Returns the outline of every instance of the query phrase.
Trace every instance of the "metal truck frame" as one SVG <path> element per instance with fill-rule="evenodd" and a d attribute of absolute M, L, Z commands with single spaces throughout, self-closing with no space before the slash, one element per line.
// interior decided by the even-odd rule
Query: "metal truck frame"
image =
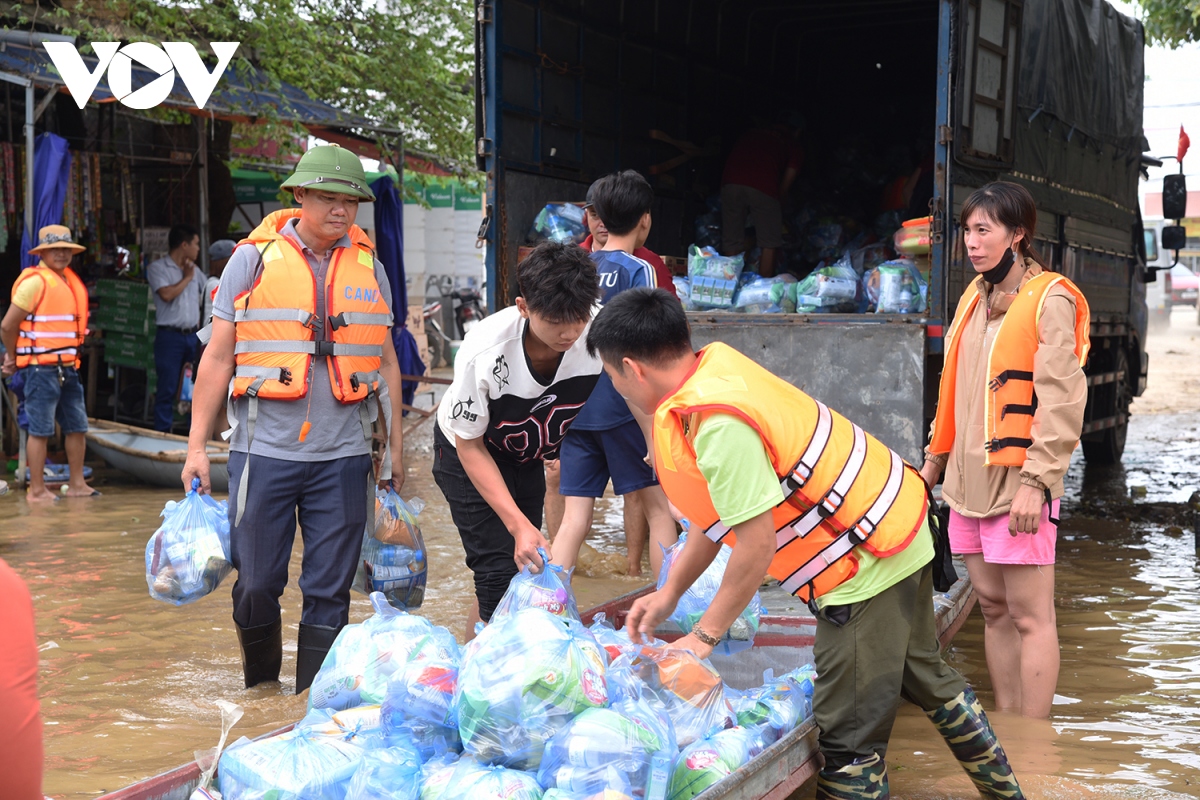
<path fill-rule="evenodd" d="M 487 176 L 486 209 L 479 236 L 487 242 L 488 303 L 493 309 L 512 302 L 517 251 L 535 214 L 546 202 L 581 200 L 590 181 L 617 168 L 633 168 L 651 174 L 657 193 L 650 249 L 676 256 L 686 253 L 684 193 L 672 186 L 672 167 L 663 168 L 663 127 L 675 138 L 701 140 L 707 109 L 696 108 L 697 88 L 725 97 L 755 68 L 802 69 L 802 56 L 788 47 L 807 21 L 841 14 L 840 25 L 936 24 L 935 120 L 932 266 L 928 313 L 921 315 L 760 315 L 690 312 L 695 344 L 723 340 L 860 423 L 918 465 L 936 402 L 945 332 L 971 270 L 963 254 L 957 214 L 970 191 L 995 178 L 1021 182 L 1033 192 L 1040 208 L 1036 243 L 1052 267 L 1080 285 L 1092 306 L 1092 353 L 1087 366 L 1089 397 L 1083 432 L 1083 454 L 1097 464 L 1121 460 L 1130 402 L 1146 385 L 1145 249 L 1136 186 L 1141 169 L 1142 27 L 1109 7 L 1079 0 L 852 0 L 841 3 L 757 0 L 478 0 L 476 6 L 477 165 Z M 1086 86 L 1113 85 L 1112 97 L 1086 98 Z M 1125 126 L 1110 131 L 1109 116 Z"/>

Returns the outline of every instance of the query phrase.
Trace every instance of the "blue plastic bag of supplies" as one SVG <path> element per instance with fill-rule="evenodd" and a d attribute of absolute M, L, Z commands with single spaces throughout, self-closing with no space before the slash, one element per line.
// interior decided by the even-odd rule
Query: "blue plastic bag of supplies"
<path fill-rule="evenodd" d="M 401 610 L 411 611 L 420 607 L 423 601 L 427 579 L 427 553 L 417 518 L 425 504 L 418 497 L 406 502 L 390 486 L 376 492 L 375 524 L 365 529 L 358 569 L 351 587 L 364 594 L 381 591 L 392 606 Z"/>
<path fill-rule="evenodd" d="M 538 550 L 543 562 L 541 570 L 535 573 L 528 564 L 511 580 L 509 586 L 497 605 L 491 619 L 492 623 L 509 616 L 518 610 L 532 607 L 541 608 L 554 615 L 580 620 L 580 616 L 570 584 L 571 572 L 556 564 L 551 563 L 545 550 L 539 546 Z"/>
<path fill-rule="evenodd" d="M 572 203 L 549 203 L 536 216 L 527 238 L 529 242 L 553 241 L 562 244 L 579 244 L 586 238 L 589 232 L 585 217 L 584 209 Z"/>
<path fill-rule="evenodd" d="M 532 774 L 503 767 L 482 764 L 469 757 L 464 757 L 458 762 L 441 796 L 441 800 L 542 800 L 542 790 Z"/>
<path fill-rule="evenodd" d="M 898 259 L 881 263 L 863 276 L 862 283 L 871 305 L 875 307 L 875 313 L 918 313 L 925 308 L 925 300 L 928 289 L 927 283 L 911 259 Z"/>
<path fill-rule="evenodd" d="M 722 256 L 712 247 L 698 247 L 694 244 L 689 247 L 688 260 L 688 278 L 693 281 L 697 278 L 708 278 L 737 281 L 744 268 L 744 258 L 742 254 L 731 256 Z"/>
<path fill-rule="evenodd" d="M 606 678 L 613 685 L 619 701 L 629 698 L 640 699 L 670 720 L 678 746 L 683 747 L 713 731 L 736 725 L 732 710 L 726 701 L 723 681 L 711 664 L 687 650 L 644 647 L 635 654 L 624 654 L 610 665 Z"/>
<path fill-rule="evenodd" d="M 658 647 L 665 645 L 663 641 L 653 637 L 648 639 L 640 644 L 635 644 L 629 639 L 627 627 L 618 630 L 607 620 L 605 612 L 599 612 L 594 615 L 592 624 L 588 628 L 596 640 L 605 650 L 611 662 L 623 654 L 636 652 L 645 646 Z"/>
<path fill-rule="evenodd" d="M 308 707 L 339 710 L 362 705 L 379 704 L 385 699 L 388 681 L 395 672 L 406 665 L 414 654 L 423 653 L 429 657 L 452 658 L 458 647 L 456 639 L 447 629 L 434 625 L 425 619 L 393 608 L 381 593 L 375 592 L 369 597 L 376 613 L 362 623 L 349 625 L 343 628 L 313 681 L 310 691 Z"/>
<path fill-rule="evenodd" d="M 441 800 L 445 790 L 452 776 L 460 758 L 459 754 L 447 752 L 429 759 L 423 764 L 420 774 L 420 800 Z"/>
<path fill-rule="evenodd" d="M 220 583 L 232 570 L 229 526 L 226 503 L 198 493 L 200 479 L 193 479 L 192 488 L 181 501 L 168 501 L 162 513 L 163 523 L 150 538 L 145 549 L 146 579 L 151 597 L 177 606 L 193 602 L 215 590 Z"/>
<path fill-rule="evenodd" d="M 540 765 L 545 742 L 585 709 L 608 706 L 604 652 L 581 622 L 567 617 L 556 616 L 540 608 L 524 608 L 489 625 L 467 646 L 455 693 L 459 730 L 465 752 L 482 762 L 533 770 Z"/>
<path fill-rule="evenodd" d="M 383 729 L 388 741 L 399 740 L 410 741 L 426 760 L 449 750 L 461 750 L 457 726 L 457 710 L 454 699 L 461 659 L 459 648 L 449 646 L 449 642 L 429 640 L 435 647 L 419 646 L 409 658 L 408 662 L 394 672 L 388 681 L 382 708 Z"/>
<path fill-rule="evenodd" d="M 228 748 L 220 757 L 218 773 L 220 792 L 225 800 L 344 800 L 351 780 L 366 752 L 361 745 L 337 735 L 329 735 L 317 727 L 300 725 L 288 732 L 262 740 L 251 741 L 243 737 Z"/>
<path fill-rule="evenodd" d="M 547 742 L 537 779 L 546 790 L 556 788 L 573 794 L 596 795 L 611 790 L 628 797 L 645 797 L 651 774 L 652 762 L 658 755 L 660 762 L 670 763 L 676 753 L 674 734 L 668 719 L 643 701 L 630 699 L 619 702 L 609 709 L 587 709 Z"/>
<path fill-rule="evenodd" d="M 739 726 L 758 730 L 762 744 L 768 746 L 783 737 L 811 714 L 814 672 L 811 665 L 790 672 L 778 678 L 772 677 L 769 672 L 764 677 L 764 685 L 743 693 L 732 704 Z"/>
<path fill-rule="evenodd" d="M 722 545 L 717 555 L 698 579 L 684 592 L 669 619 L 684 633 L 689 633 L 707 610 L 721 584 L 733 549 L 727 545 Z M 722 637 L 720 643 L 713 651 L 718 654 L 729 655 L 751 648 L 760 624 L 760 617 L 763 612 L 759 594 L 755 593 L 750 602 Z M 661 590 L 665 585 L 669 573 L 683 551 L 688 534 L 686 529 L 676 544 L 664 550 L 664 558 L 656 589 Z"/>
<path fill-rule="evenodd" d="M 756 732 L 747 728 L 735 727 L 716 732 L 684 748 L 675 761 L 668 793 L 668 800 L 689 800 L 730 775 L 745 764 L 762 750 Z"/>
<path fill-rule="evenodd" d="M 364 756 L 349 784 L 346 800 L 419 800 L 422 760 L 416 749 L 408 744 L 399 741 L 385 748 L 368 751 Z"/>
<path fill-rule="evenodd" d="M 336 738 L 356 744 L 366 750 L 382 747 L 385 743 L 381 724 L 380 705 L 364 705 L 342 710 L 336 710 L 323 708 L 310 710 L 297 726 L 307 728 L 318 734 Z"/>

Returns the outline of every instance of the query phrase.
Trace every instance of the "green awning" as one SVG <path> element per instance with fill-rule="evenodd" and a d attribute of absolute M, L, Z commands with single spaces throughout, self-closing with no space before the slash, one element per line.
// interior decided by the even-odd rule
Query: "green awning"
<path fill-rule="evenodd" d="M 264 170 L 230 169 L 237 203 L 273 202 L 279 200 L 280 184 L 290 172 L 286 171 L 275 173 Z M 466 190 L 455 179 L 425 186 L 411 185 L 416 197 L 406 195 L 405 202 L 417 202 L 417 196 L 434 208 L 453 208 L 457 210 L 482 210 L 482 198 L 480 194 Z M 369 185 L 387 173 L 396 176 L 390 170 L 386 172 L 367 172 L 366 177 Z"/>
<path fill-rule="evenodd" d="M 238 203 L 278 202 L 280 191 L 280 185 L 288 173 L 281 173 L 277 175 L 267 171 L 240 169 L 231 169 L 235 198 Z"/>

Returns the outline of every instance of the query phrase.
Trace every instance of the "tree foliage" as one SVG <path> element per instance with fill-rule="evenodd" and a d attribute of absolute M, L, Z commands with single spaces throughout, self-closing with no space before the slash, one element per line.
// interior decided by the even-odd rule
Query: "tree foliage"
<path fill-rule="evenodd" d="M 1200 41 L 1200 0 L 1138 0 L 1138 5 L 1149 41 L 1175 48 L 1190 42 Z"/>
<path fill-rule="evenodd" d="M 138 41 L 192 41 L 203 55 L 210 41 L 240 41 L 232 67 L 244 73 L 255 65 L 277 86 L 280 80 L 295 85 L 312 97 L 403 132 L 405 146 L 448 164 L 468 165 L 472 157 L 473 83 L 473 18 L 470 0 L 175 0 L 66 0 L 12 7 L 22 27 L 55 27 L 85 42 L 107 40 Z"/>

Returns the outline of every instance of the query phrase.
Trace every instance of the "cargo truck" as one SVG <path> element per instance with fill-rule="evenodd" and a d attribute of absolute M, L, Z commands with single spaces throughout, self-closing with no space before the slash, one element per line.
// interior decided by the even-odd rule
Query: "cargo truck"
<path fill-rule="evenodd" d="M 549 201 L 581 201 L 591 180 L 616 169 L 637 169 L 649 178 L 656 191 L 650 249 L 681 258 L 694 240 L 693 219 L 704 210 L 704 197 L 718 191 L 722 157 L 752 120 L 790 111 L 804 116 L 806 156 L 798 192 L 804 201 L 838 212 L 840 176 L 896 144 L 927 155 L 932 240 L 927 310 L 921 314 L 756 314 L 689 312 L 696 344 L 724 340 L 861 424 L 918 465 L 936 401 L 945 331 L 972 270 L 964 257 L 958 213 L 970 191 L 994 179 L 1015 181 L 1029 188 L 1038 205 L 1037 246 L 1051 266 L 1080 285 L 1092 306 L 1092 352 L 1087 365 L 1089 397 L 1081 445 L 1088 461 L 1111 464 L 1122 458 L 1130 401 L 1146 388 L 1147 362 L 1146 249 L 1138 201 L 1138 179 L 1146 165 L 1142 121 L 1143 27 L 1100 0 L 616 0 L 479 0 L 476 9 L 477 167 L 487 174 L 486 209 L 480 237 L 486 241 L 489 302 L 495 308 L 512 302 L 518 252 L 537 213 Z"/>

